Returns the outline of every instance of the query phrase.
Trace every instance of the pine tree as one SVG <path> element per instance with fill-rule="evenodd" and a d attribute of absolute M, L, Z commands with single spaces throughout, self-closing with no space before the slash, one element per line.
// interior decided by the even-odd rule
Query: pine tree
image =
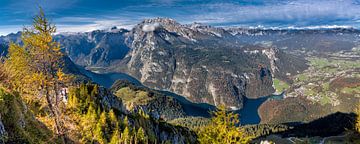
<path fill-rule="evenodd" d="M 249 143 L 251 137 L 246 136 L 243 131 L 240 127 L 238 127 L 239 123 L 239 119 L 238 114 L 228 113 L 227 112 L 225 108 L 226 107 L 221 106 L 217 111 L 213 112 L 213 116 L 210 124 L 201 128 L 200 129 L 198 133 L 199 142 L 205 144 L 210 144 L 208 143 L 217 144 L 229 143 L 227 144 L 238 143 L 240 144 L 245 143 Z"/>

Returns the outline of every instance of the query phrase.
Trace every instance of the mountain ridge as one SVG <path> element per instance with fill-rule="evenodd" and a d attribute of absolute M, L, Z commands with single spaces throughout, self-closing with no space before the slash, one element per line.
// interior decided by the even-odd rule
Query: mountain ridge
<path fill-rule="evenodd" d="M 290 73 L 294 74 L 306 68 L 303 58 L 298 57 L 286 56 L 289 54 L 281 54 L 282 50 L 272 47 L 242 44 L 237 36 L 232 35 L 229 31 L 224 29 L 195 23 L 191 24 L 183 25 L 171 19 L 157 18 L 145 20 L 137 25 L 130 31 L 122 29 L 113 29 L 109 31 L 100 31 L 100 30 L 72 35 L 56 35 L 55 39 L 61 43 L 65 52 L 74 63 L 81 66 L 98 73 L 119 72 L 126 73 L 136 78 L 146 86 L 160 90 L 168 90 L 177 94 L 182 95 L 194 102 L 201 103 L 205 102 L 216 106 L 225 105 L 233 109 L 241 109 L 244 96 L 251 98 L 256 98 L 269 95 L 275 92 L 273 85 L 272 78 L 277 77 L 286 81 L 286 74 Z M 286 61 L 278 60 L 280 57 Z"/>

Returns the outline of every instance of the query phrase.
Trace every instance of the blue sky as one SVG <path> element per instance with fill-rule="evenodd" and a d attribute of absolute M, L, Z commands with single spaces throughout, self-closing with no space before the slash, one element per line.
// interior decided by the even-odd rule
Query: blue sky
<path fill-rule="evenodd" d="M 218 26 L 233 26 L 256 27 L 278 27 L 282 28 L 289 27 L 306 27 L 310 28 L 329 27 L 351 27 L 360 28 L 360 0 L 295 0 L 291 1 L 287 0 L 0 0 L 0 35 L 6 34 L 20 30 L 25 25 L 29 25 L 33 16 L 37 13 L 37 5 L 42 6 L 49 17 L 57 26 L 59 32 L 70 32 L 89 31 L 97 29 L 106 29 L 115 26 L 129 28 L 147 18 L 162 17 L 167 17 L 172 18 L 181 23 L 187 23 L 198 22 Z"/>

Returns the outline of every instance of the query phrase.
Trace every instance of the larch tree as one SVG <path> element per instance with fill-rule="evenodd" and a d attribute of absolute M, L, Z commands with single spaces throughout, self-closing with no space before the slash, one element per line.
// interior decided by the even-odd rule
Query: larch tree
<path fill-rule="evenodd" d="M 63 66 L 63 54 L 61 51 L 60 44 L 54 40 L 52 35 L 56 32 L 56 27 L 52 24 L 49 21 L 45 16 L 44 12 L 40 7 L 40 11 L 38 15 L 34 17 L 32 26 L 28 28 L 23 28 L 21 39 L 23 44 L 18 44 L 12 43 L 10 44 L 8 53 L 4 63 L 5 70 L 9 77 L 9 88 L 16 91 L 20 92 L 26 100 L 39 100 L 48 110 L 52 119 L 55 132 L 64 142 L 64 138 L 65 131 L 63 123 L 61 119 L 61 112 L 60 105 L 62 96 L 61 91 L 70 80 L 70 76 L 64 73 L 62 68 Z"/>
<path fill-rule="evenodd" d="M 130 144 L 132 139 L 131 132 L 131 131 L 128 126 L 126 126 L 121 135 L 121 140 L 120 141 L 125 144 Z"/>
<path fill-rule="evenodd" d="M 121 138 L 120 133 L 118 128 L 116 129 L 115 130 L 112 135 L 111 139 L 109 143 L 112 144 L 120 144 L 121 142 Z"/>
<path fill-rule="evenodd" d="M 360 102 L 359 102 L 356 109 L 355 110 L 356 116 L 357 114 L 356 119 L 355 128 L 358 133 L 360 133 Z"/>
<path fill-rule="evenodd" d="M 221 144 L 225 143 L 230 144 L 245 144 L 250 142 L 251 138 L 251 137 L 245 135 L 243 131 L 239 125 L 239 118 L 238 114 L 231 113 L 226 111 L 225 107 L 221 106 L 217 111 L 213 112 L 213 116 L 210 124 L 203 127 L 199 129 L 198 134 L 198 138 L 200 143 L 203 144 L 210 144 L 208 143 L 217 144 Z"/>
<path fill-rule="evenodd" d="M 4 59 L 1 55 L 0 57 L 0 87 L 4 87 L 1 85 L 4 85 L 5 82 L 6 84 L 8 79 L 4 64 Z"/>
<path fill-rule="evenodd" d="M 136 139 L 137 137 L 136 141 L 140 143 L 148 143 L 148 140 L 145 133 L 144 129 L 141 127 L 140 126 L 136 134 Z"/>

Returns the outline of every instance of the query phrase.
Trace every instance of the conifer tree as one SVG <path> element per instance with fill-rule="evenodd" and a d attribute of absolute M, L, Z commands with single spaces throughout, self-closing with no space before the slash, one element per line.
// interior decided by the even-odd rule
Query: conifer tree
<path fill-rule="evenodd" d="M 357 114 L 356 121 L 355 128 L 358 133 L 360 133 L 360 102 L 357 106 L 357 108 L 355 110 L 356 116 Z"/>
<path fill-rule="evenodd" d="M 94 136 L 98 143 L 99 142 L 100 144 L 104 144 L 107 143 L 106 140 L 102 125 L 100 121 L 96 124 L 95 132 L 94 130 Z"/>
<path fill-rule="evenodd" d="M 79 98 L 78 97 L 80 96 L 77 96 L 77 89 L 73 88 L 72 89 L 71 88 L 68 96 L 68 100 L 67 107 L 73 109 L 75 109 L 76 112 L 80 112 L 80 105 L 81 103 Z"/>
<path fill-rule="evenodd" d="M 62 69 L 63 65 L 63 54 L 61 51 L 60 44 L 54 41 L 52 36 L 56 31 L 56 27 L 49 22 L 45 15 L 43 10 L 40 7 L 40 11 L 38 15 L 34 17 L 32 27 L 24 29 L 21 36 L 22 44 L 10 43 L 8 54 L 4 64 L 5 70 L 9 77 L 9 87 L 14 90 L 21 92 L 24 97 L 29 95 L 29 100 L 37 99 L 47 106 L 50 112 L 50 116 L 53 117 L 55 133 L 62 138 L 64 143 L 64 137 L 65 131 L 63 123 L 61 119 L 61 110 L 59 107 L 59 103 L 61 103 L 61 96 L 60 92 L 70 80 L 70 76 L 65 74 Z"/>
<path fill-rule="evenodd" d="M 3 77 L 6 73 L 4 67 L 4 58 L 0 52 L 0 81 L 4 80 Z"/>
<path fill-rule="evenodd" d="M 119 123 L 117 117 L 114 112 L 113 109 L 111 109 L 108 114 L 109 116 L 109 123 L 110 121 L 109 126 L 110 130 L 113 134 L 118 128 L 119 130 Z"/>
<path fill-rule="evenodd" d="M 129 128 L 128 127 L 127 125 L 121 135 L 121 142 L 125 144 L 130 144 L 131 140 L 131 132 Z"/>
<path fill-rule="evenodd" d="M 84 143 L 91 142 L 95 139 L 94 134 L 95 134 L 95 130 L 97 122 L 97 115 L 95 110 L 91 104 L 85 116 L 83 116 L 80 124 L 80 128 L 82 135 L 82 142 Z"/>
<path fill-rule="evenodd" d="M 121 142 L 119 129 L 118 128 L 116 129 L 115 130 L 112 135 L 111 139 L 109 143 L 112 144 L 120 144 Z"/>
<path fill-rule="evenodd" d="M 238 144 L 249 143 L 249 142 L 251 138 L 245 135 L 243 131 L 240 127 L 238 127 L 239 123 L 239 119 L 238 114 L 228 113 L 225 108 L 226 107 L 221 106 L 217 111 L 213 112 L 213 116 L 209 125 L 205 126 L 199 130 L 198 134 L 199 142 L 203 144 L 210 144 L 208 143 L 217 144 L 225 144 L 223 143 L 232 144 Z"/>
<path fill-rule="evenodd" d="M 107 115 L 105 111 L 103 111 L 100 116 L 99 118 L 97 127 L 102 128 L 100 129 L 102 132 L 102 134 L 99 134 L 99 139 L 101 135 L 102 138 L 104 143 L 105 142 L 106 144 L 106 140 L 108 136 L 109 138 L 109 128 L 107 124 Z"/>
<path fill-rule="evenodd" d="M 148 142 L 144 129 L 141 127 L 140 127 L 137 132 L 136 134 L 137 140 L 139 143 L 148 143 Z"/>
<path fill-rule="evenodd" d="M 98 85 L 95 85 L 92 90 L 91 93 L 91 97 L 96 97 L 97 93 L 98 95 L 98 89 L 99 91 Z"/>
<path fill-rule="evenodd" d="M 129 124 L 128 117 L 126 115 L 123 121 L 123 125 L 126 127 L 130 125 Z"/>

